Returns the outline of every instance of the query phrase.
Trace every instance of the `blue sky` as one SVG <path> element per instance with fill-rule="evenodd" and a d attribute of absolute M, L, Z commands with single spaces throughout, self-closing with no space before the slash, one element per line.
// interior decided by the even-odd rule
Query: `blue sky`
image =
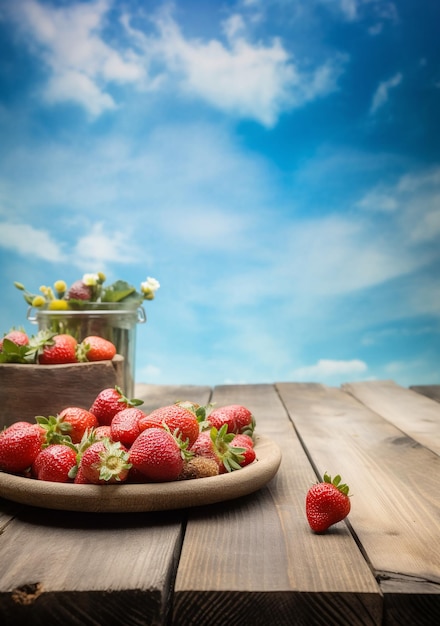
<path fill-rule="evenodd" d="M 440 6 L 436 0 L 310 0 L 142 1 L 0 0 L 0 233 L 1 333 L 16 325 L 36 331 L 26 320 L 26 305 L 12 281 L 22 281 L 32 292 L 61 278 L 70 283 L 86 273 L 105 271 L 109 282 L 121 278 L 137 286 L 150 275 L 162 283 L 155 300 L 145 304 L 148 323 L 137 327 L 137 380 L 142 382 L 204 384 L 313 381 L 334 385 L 350 380 L 391 379 L 403 385 L 440 382 L 440 116 L 440 53 L 438 42 Z"/>

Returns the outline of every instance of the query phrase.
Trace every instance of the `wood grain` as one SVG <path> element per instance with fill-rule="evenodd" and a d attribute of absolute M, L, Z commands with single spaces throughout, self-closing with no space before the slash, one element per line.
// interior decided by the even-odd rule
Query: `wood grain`
<path fill-rule="evenodd" d="M 135 394 L 136 398 L 143 400 L 142 409 L 148 413 L 159 407 L 173 404 L 179 401 L 187 400 L 200 405 L 207 405 L 210 401 L 212 392 L 211 388 L 207 386 L 187 385 L 164 385 L 142 384 L 135 385 Z"/>
<path fill-rule="evenodd" d="M 109 624 L 117 626 L 121 624 L 166 624 L 170 590 L 181 542 L 182 519 L 179 514 L 154 513 L 138 515 L 85 515 L 55 511 L 48 516 L 47 512 L 39 509 L 26 508 L 5 528 L 0 540 L 0 624 Z"/>
<path fill-rule="evenodd" d="M 22 420 L 31 421 L 38 415 L 48 416 L 55 415 L 64 408 L 71 406 L 77 406 L 88 409 L 100 391 L 105 388 L 121 385 L 123 378 L 123 366 L 124 360 L 122 356 L 116 355 L 112 361 L 103 361 L 71 364 L 49 365 L 15 364 L 0 364 L 0 427 L 11 424 L 16 421 Z"/>
<path fill-rule="evenodd" d="M 409 389 L 401 387 L 392 381 L 370 381 L 364 382 L 343 384 L 342 389 L 356 398 L 366 406 L 386 419 L 413 439 L 436 453 L 440 455 L 440 407 L 438 403 Z"/>
<path fill-rule="evenodd" d="M 440 623 L 440 502 L 438 496 L 440 460 L 436 454 L 419 444 L 389 422 L 341 390 L 314 384 L 280 383 L 277 387 L 306 450 L 321 475 L 327 470 L 332 474 L 339 473 L 350 486 L 353 494 L 349 521 L 381 585 L 390 615 L 398 616 L 386 624 L 425 624 Z M 422 604 L 430 609 L 428 621 L 421 621 L 419 609 Z M 435 614 L 436 622 L 430 621 Z M 405 596 L 405 605 L 401 600 Z"/>
<path fill-rule="evenodd" d="M 257 431 L 274 439 L 282 449 L 283 455 L 280 471 L 270 484 L 259 492 L 235 502 L 197 510 L 190 513 L 175 586 L 173 614 L 177 624 L 294 624 L 340 624 L 341 610 L 350 624 L 380 624 L 382 616 L 382 598 L 375 580 L 345 524 L 340 524 L 326 536 L 313 535 L 305 519 L 304 502 L 307 489 L 315 480 L 314 473 L 272 385 L 215 387 L 213 399 L 217 406 L 233 403 L 243 404 L 253 411 L 257 422 Z"/>
<path fill-rule="evenodd" d="M 415 385 L 408 387 L 412 390 L 427 397 L 440 402 L 440 385 Z"/>
<path fill-rule="evenodd" d="M 82 626 L 161 625 L 167 624 L 171 605 L 171 593 L 181 546 L 185 517 L 183 512 L 140 513 L 134 514 L 85 514 L 60 511 L 52 511 L 31 507 L 21 507 L 0 499 L 2 513 L 0 541 L 0 624 L 6 626 L 20 624 L 38 625 L 57 624 Z M 170 389 L 156 387 L 154 394 L 158 405 L 168 404 Z M 194 395 L 207 401 L 211 392 L 196 387 Z"/>

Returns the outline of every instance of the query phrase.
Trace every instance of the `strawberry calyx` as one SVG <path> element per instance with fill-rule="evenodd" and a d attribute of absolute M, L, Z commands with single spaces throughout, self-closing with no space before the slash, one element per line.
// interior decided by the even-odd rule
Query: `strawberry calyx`
<path fill-rule="evenodd" d="M 115 390 L 119 393 L 120 397 L 118 400 L 119 403 L 124 404 L 125 404 L 130 407 L 134 407 L 142 405 L 145 401 L 136 398 L 130 399 L 124 395 L 123 391 L 120 387 L 116 385 Z"/>
<path fill-rule="evenodd" d="M 181 456 L 184 461 L 187 461 L 194 457 L 194 453 L 188 449 L 189 441 L 188 439 L 183 440 L 180 433 L 179 428 L 177 428 L 172 432 L 168 425 L 164 421 L 160 427 L 167 431 L 170 435 L 171 434 L 179 448 Z"/>
<path fill-rule="evenodd" d="M 46 417 L 42 416 L 36 416 L 36 422 L 44 431 L 44 440 L 43 447 L 46 447 L 52 444 L 65 444 L 77 451 L 76 447 L 73 443 L 71 438 L 68 434 L 72 428 L 71 424 L 60 420 L 59 416 L 50 416 Z"/>
<path fill-rule="evenodd" d="M 228 433 L 227 428 L 227 424 L 224 424 L 219 430 L 213 426 L 210 430 L 210 437 L 213 444 L 214 450 L 228 472 L 241 469 L 241 464 L 244 460 L 244 454 L 246 450 L 244 447 L 238 447 L 230 445 L 235 436 L 235 433 Z"/>
<path fill-rule="evenodd" d="M 130 469 L 132 465 L 129 461 L 129 455 L 127 451 L 121 448 L 121 443 L 118 441 L 113 443 L 109 438 L 104 438 L 102 441 L 104 448 L 99 454 L 100 461 L 99 468 L 99 479 L 107 482 L 113 479 L 120 482 L 122 473 Z"/>
<path fill-rule="evenodd" d="M 323 482 L 330 484 L 331 484 L 335 487 L 342 493 L 347 496 L 349 496 L 349 487 L 346 483 L 341 483 L 341 477 L 339 474 L 337 475 L 332 479 L 330 475 L 326 472 L 325 473 L 323 477 Z"/>

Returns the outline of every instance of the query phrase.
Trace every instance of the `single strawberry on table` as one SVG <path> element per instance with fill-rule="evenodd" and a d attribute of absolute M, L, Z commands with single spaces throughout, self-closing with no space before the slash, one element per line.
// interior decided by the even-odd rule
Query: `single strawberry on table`
<path fill-rule="evenodd" d="M 128 399 L 123 393 L 120 387 L 116 386 L 115 387 L 102 390 L 95 399 L 90 408 L 89 411 L 96 416 L 100 425 L 110 425 L 114 416 L 119 412 L 127 408 L 143 404 L 143 400 L 133 399 Z"/>
<path fill-rule="evenodd" d="M 311 529 L 317 533 L 325 532 L 329 527 L 338 522 L 343 520 L 350 513 L 351 505 L 349 495 L 349 487 L 345 484 L 341 483 L 341 476 L 337 475 L 333 479 L 325 472 L 323 482 L 315 483 L 308 491 L 306 497 L 306 516 Z"/>

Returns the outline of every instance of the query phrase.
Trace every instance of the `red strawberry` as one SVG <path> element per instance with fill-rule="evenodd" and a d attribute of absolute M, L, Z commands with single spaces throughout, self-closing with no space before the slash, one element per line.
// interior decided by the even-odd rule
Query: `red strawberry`
<path fill-rule="evenodd" d="M 132 406 L 137 406 L 142 405 L 143 401 L 135 399 L 130 400 L 124 396 L 120 388 L 116 386 L 113 388 L 108 388 L 101 391 L 95 399 L 89 410 L 96 416 L 100 425 L 110 425 L 116 413 Z"/>
<path fill-rule="evenodd" d="M 32 473 L 37 479 L 41 480 L 65 483 L 70 481 L 74 478 L 77 461 L 76 451 L 68 445 L 60 444 L 53 444 L 42 450 L 36 458 L 32 466 Z"/>
<path fill-rule="evenodd" d="M 41 449 L 44 440 L 44 436 L 40 428 L 37 424 L 33 424 L 20 427 L 16 424 L 0 432 L 0 470 L 13 473 L 21 473 L 26 471 L 31 466 Z"/>
<path fill-rule="evenodd" d="M 119 441 L 127 446 L 131 446 L 141 431 L 139 424 L 141 419 L 147 415 L 140 409 L 135 407 L 130 407 L 118 412 L 113 418 L 110 426 L 111 438 L 114 441 Z"/>
<path fill-rule="evenodd" d="M 191 447 L 199 435 L 200 429 L 199 423 L 195 414 L 190 410 L 177 404 L 161 407 L 153 411 L 141 422 L 140 426 L 141 430 L 145 429 L 148 423 L 154 423 L 154 421 L 164 424 L 183 441 L 187 441 L 188 447 Z"/>
<path fill-rule="evenodd" d="M 131 466 L 128 460 L 128 453 L 126 448 L 119 442 L 111 442 L 107 438 L 93 443 L 86 449 L 82 455 L 79 468 L 81 475 L 81 479 L 94 484 L 107 484 L 120 482 L 124 482 L 127 478 Z"/>
<path fill-rule="evenodd" d="M 3 339 L 7 339 L 12 342 L 18 346 L 27 346 L 29 343 L 29 339 L 26 333 L 22 331 L 16 330 L 12 330 L 5 334 L 5 335 L 0 341 L 0 352 L 3 347 Z"/>
<path fill-rule="evenodd" d="M 310 488 L 306 496 L 306 514 L 309 524 L 313 531 L 320 533 L 324 532 L 332 525 L 342 520 L 349 514 L 351 506 L 350 500 L 348 495 L 349 491 L 349 487 L 345 484 L 341 484 L 341 478 L 338 474 L 333 480 L 327 473 L 324 476 L 324 482 L 317 483 Z"/>
<path fill-rule="evenodd" d="M 69 435 L 73 443 L 79 443 L 82 439 L 85 433 L 94 429 L 98 426 L 98 421 L 95 415 L 85 409 L 78 407 L 68 407 L 59 412 L 57 428 L 61 434 Z"/>
<path fill-rule="evenodd" d="M 93 294 L 93 290 L 92 286 L 87 285 L 81 280 L 76 280 L 70 287 L 64 299 L 86 300 L 84 301 L 91 300 Z"/>
<path fill-rule="evenodd" d="M 245 434 L 238 434 L 231 440 L 230 445 L 233 448 L 243 448 L 245 452 L 242 452 L 243 460 L 239 462 L 240 466 L 243 467 L 253 462 L 256 458 L 256 454 L 253 445 L 253 441 L 251 437 Z"/>
<path fill-rule="evenodd" d="M 217 408 L 212 411 L 207 418 L 207 422 L 219 430 L 223 424 L 227 424 L 228 432 L 231 433 L 236 433 L 245 432 L 251 435 L 255 426 L 255 422 L 252 413 L 244 406 L 235 404 Z"/>
<path fill-rule="evenodd" d="M 231 447 L 231 442 L 235 435 L 227 432 L 227 424 L 223 424 L 219 431 L 214 426 L 208 431 L 201 432 L 190 450 L 197 456 L 213 459 L 218 463 L 220 473 L 230 472 L 241 468 L 241 464 L 244 460 L 244 452 L 247 450 L 243 447 Z"/>
<path fill-rule="evenodd" d="M 111 429 L 110 425 L 101 425 L 94 429 L 93 433 L 94 435 L 95 440 L 101 440 L 105 438 L 111 439 Z"/>
<path fill-rule="evenodd" d="M 116 353 L 116 347 L 112 342 L 104 338 L 97 336 L 87 336 L 81 343 L 78 350 L 79 360 L 91 361 L 112 360 Z"/>
<path fill-rule="evenodd" d="M 73 482 L 76 484 L 92 484 L 85 476 L 80 466 L 77 471 L 76 475 Z"/>
<path fill-rule="evenodd" d="M 135 470 L 143 474 L 149 481 L 158 482 L 164 482 L 177 480 L 182 471 L 184 462 L 182 448 L 177 439 L 169 432 L 164 428 L 157 428 L 153 427 L 145 430 L 141 433 L 131 447 L 129 453 L 129 460 Z"/>
<path fill-rule="evenodd" d="M 39 364 L 60 364 L 73 363 L 77 362 L 76 350 L 77 342 L 75 338 L 70 335 L 64 334 L 55 335 L 42 349 L 42 351 L 38 357 Z"/>

